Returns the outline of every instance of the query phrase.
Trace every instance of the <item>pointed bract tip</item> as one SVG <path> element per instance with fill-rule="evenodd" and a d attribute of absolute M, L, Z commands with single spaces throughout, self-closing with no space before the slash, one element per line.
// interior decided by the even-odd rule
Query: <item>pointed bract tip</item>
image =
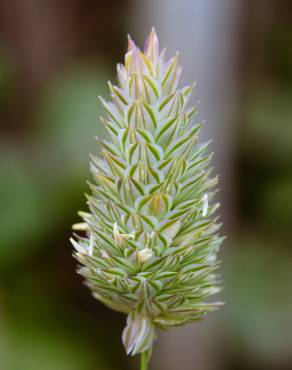
<path fill-rule="evenodd" d="M 152 27 L 151 31 L 148 37 L 149 39 L 150 40 L 154 40 L 152 41 L 158 42 L 158 37 L 156 32 L 155 27 Z"/>
<path fill-rule="evenodd" d="M 158 38 L 154 27 L 152 27 L 151 31 L 145 42 L 144 47 L 144 52 L 147 56 L 149 58 L 153 60 L 158 56 L 159 48 Z"/>
<path fill-rule="evenodd" d="M 135 43 L 131 37 L 129 33 L 127 37 L 128 39 L 128 52 L 138 47 L 136 45 Z"/>
<path fill-rule="evenodd" d="M 103 104 L 106 103 L 104 98 L 102 96 L 98 95 L 98 97 L 99 101 Z"/>

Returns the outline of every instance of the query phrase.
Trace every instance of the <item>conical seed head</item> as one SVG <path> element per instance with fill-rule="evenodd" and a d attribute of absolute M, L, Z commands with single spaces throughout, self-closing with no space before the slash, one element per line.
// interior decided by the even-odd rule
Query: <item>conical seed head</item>
<path fill-rule="evenodd" d="M 125 63 L 117 67 L 119 84 L 115 86 L 109 83 L 111 102 L 100 99 L 106 111 L 102 121 L 108 131 L 110 139 L 102 142 L 101 156 L 91 156 L 91 169 L 93 181 L 90 187 L 92 193 L 87 197 L 89 212 L 81 214 L 84 223 L 76 225 L 75 230 L 82 230 L 86 233 L 72 240 L 76 258 L 80 264 L 79 272 L 85 279 L 94 296 L 110 308 L 128 314 L 128 322 L 122 337 L 127 353 L 135 354 L 151 348 L 155 333 L 155 327 L 166 328 L 197 320 L 219 306 L 219 302 L 211 303 L 205 300 L 211 295 L 219 291 L 217 280 L 217 253 L 223 238 L 217 234 L 219 227 L 214 213 L 218 206 L 213 200 L 217 178 L 212 176 L 209 167 L 210 157 L 207 153 L 207 145 L 198 142 L 198 135 L 201 125 L 192 123 L 197 107 L 188 108 L 188 102 L 193 86 L 179 87 L 181 69 L 178 63 L 178 54 L 166 62 L 164 52 L 160 52 L 156 33 L 153 28 L 148 38 L 143 53 L 128 37 L 128 50 L 125 56 Z"/>

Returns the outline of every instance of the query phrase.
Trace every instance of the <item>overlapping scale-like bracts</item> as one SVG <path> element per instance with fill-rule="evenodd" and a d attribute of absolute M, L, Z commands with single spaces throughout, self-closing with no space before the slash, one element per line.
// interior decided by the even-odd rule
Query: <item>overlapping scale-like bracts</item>
<path fill-rule="evenodd" d="M 91 156 L 91 167 L 93 181 L 90 185 L 91 193 L 88 197 L 89 213 L 79 212 L 85 222 L 73 226 L 77 230 L 85 230 L 85 236 L 76 236 L 72 241 L 76 251 L 75 255 L 80 264 L 79 272 L 86 280 L 95 297 L 111 308 L 127 314 L 128 320 L 123 335 L 123 341 L 128 353 L 136 354 L 151 348 L 155 333 L 155 327 L 166 328 L 199 319 L 209 311 L 217 307 L 220 303 L 206 303 L 206 299 L 219 290 L 215 271 L 218 266 L 216 255 L 223 238 L 216 234 L 220 226 L 213 214 L 219 205 L 212 203 L 218 178 L 212 177 L 209 165 L 211 156 L 207 154 L 207 144 L 198 143 L 198 135 L 201 125 L 192 123 L 197 107 L 188 108 L 187 104 L 194 86 L 178 87 L 181 69 L 178 63 L 178 55 L 165 62 L 165 51 L 159 52 L 157 35 L 152 29 L 142 53 L 130 38 L 124 65 L 118 64 L 118 86 L 109 83 L 111 98 L 110 103 L 100 98 L 106 112 L 101 120 L 108 132 L 110 140 L 101 142 L 101 156 Z"/>

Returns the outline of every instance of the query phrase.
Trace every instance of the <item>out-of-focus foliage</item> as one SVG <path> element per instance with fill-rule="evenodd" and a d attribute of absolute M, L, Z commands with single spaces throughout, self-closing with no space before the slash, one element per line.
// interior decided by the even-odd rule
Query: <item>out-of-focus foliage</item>
<path fill-rule="evenodd" d="M 1 218 L 0 229 L 1 240 L 0 249 L 0 270 L 17 263 L 23 259 L 28 254 L 35 253 L 36 248 L 40 248 L 36 242 L 40 242 L 40 238 L 45 227 L 46 221 L 42 216 L 43 212 L 41 197 L 41 190 L 35 182 L 30 170 L 22 154 L 15 148 L 9 147 L 7 142 L 5 146 L 1 148 L 0 161 L 0 171 L 1 175 L 0 188 L 0 220 Z"/>
<path fill-rule="evenodd" d="M 103 128 L 99 121 L 100 104 L 98 98 L 98 93 L 105 93 L 107 86 L 105 81 L 109 78 L 109 74 L 103 66 L 95 66 L 91 68 L 72 68 L 60 76 L 60 78 L 53 82 L 48 90 L 43 103 L 40 108 L 39 114 L 37 118 L 39 131 L 35 143 L 39 151 L 39 164 L 45 174 L 47 167 L 43 166 L 43 161 L 47 161 L 49 168 L 55 168 L 57 164 L 60 172 L 55 175 L 55 181 L 60 181 L 60 174 L 62 180 L 69 184 L 68 176 L 80 180 L 83 172 L 86 174 L 88 165 L 88 153 L 92 150 L 96 150 L 95 136 L 100 136 L 103 132 Z"/>
<path fill-rule="evenodd" d="M 254 92 L 248 97 L 246 115 L 247 119 L 246 124 L 243 129 L 245 134 L 244 150 L 249 157 L 257 155 L 256 160 L 264 162 L 269 165 L 277 165 L 280 167 L 291 164 L 292 154 L 292 147 L 291 143 L 292 131 L 292 126 L 291 122 L 292 118 L 292 89 L 277 89 L 271 87 L 265 87 L 263 91 L 261 87 Z"/>
<path fill-rule="evenodd" d="M 103 68 L 96 68 L 100 75 L 92 70 L 84 70 L 80 68 L 69 73 L 53 83 L 44 99 L 37 115 L 37 120 L 39 128 L 25 148 L 16 148 L 16 144 L 5 143 L 1 147 L 0 168 L 2 181 L 0 183 L 0 215 L 1 219 L 0 230 L 1 235 L 0 254 L 0 267 L 5 270 L 12 264 L 16 264 L 29 253 L 35 253 L 35 249 L 47 246 L 41 240 L 50 232 L 70 213 L 70 207 L 74 208 L 78 191 L 83 192 L 86 188 L 85 181 L 88 164 L 88 151 L 95 150 L 95 145 L 94 135 L 99 135 L 102 131 L 98 121 L 97 90 L 102 91 L 105 85 L 104 80 L 106 73 L 102 73 Z M 102 84 L 98 76 L 102 76 Z"/>
<path fill-rule="evenodd" d="M 225 265 L 224 276 L 227 282 L 225 294 L 226 298 L 226 308 L 224 312 L 225 323 L 230 340 L 239 352 L 247 351 L 251 357 L 260 359 L 262 362 L 275 364 L 288 361 L 290 357 L 290 345 L 292 341 L 291 321 L 292 303 L 291 287 L 292 253 L 288 252 L 284 260 L 277 247 L 277 240 L 269 241 L 264 236 L 249 234 L 238 241 L 239 250 L 230 252 Z"/>
<path fill-rule="evenodd" d="M 30 321 L 26 322 L 23 320 L 10 325 L 8 324 L 2 335 L 5 340 L 5 345 L 1 360 L 2 365 L 4 370 L 13 370 L 17 369 L 30 370 L 36 370 L 40 369 L 49 370 L 70 370 L 91 369 L 95 368 L 104 370 L 108 368 L 105 364 L 97 361 L 93 354 L 86 346 L 81 337 L 67 331 L 60 331 L 60 327 L 55 323 L 49 328 L 47 324 L 43 325 L 38 324 L 34 326 Z"/>

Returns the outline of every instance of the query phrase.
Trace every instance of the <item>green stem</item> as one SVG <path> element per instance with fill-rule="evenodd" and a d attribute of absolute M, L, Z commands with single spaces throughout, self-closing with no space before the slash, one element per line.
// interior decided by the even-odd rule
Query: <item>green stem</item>
<path fill-rule="evenodd" d="M 147 370 L 148 366 L 149 352 L 150 351 L 146 351 L 141 353 L 140 370 Z"/>

